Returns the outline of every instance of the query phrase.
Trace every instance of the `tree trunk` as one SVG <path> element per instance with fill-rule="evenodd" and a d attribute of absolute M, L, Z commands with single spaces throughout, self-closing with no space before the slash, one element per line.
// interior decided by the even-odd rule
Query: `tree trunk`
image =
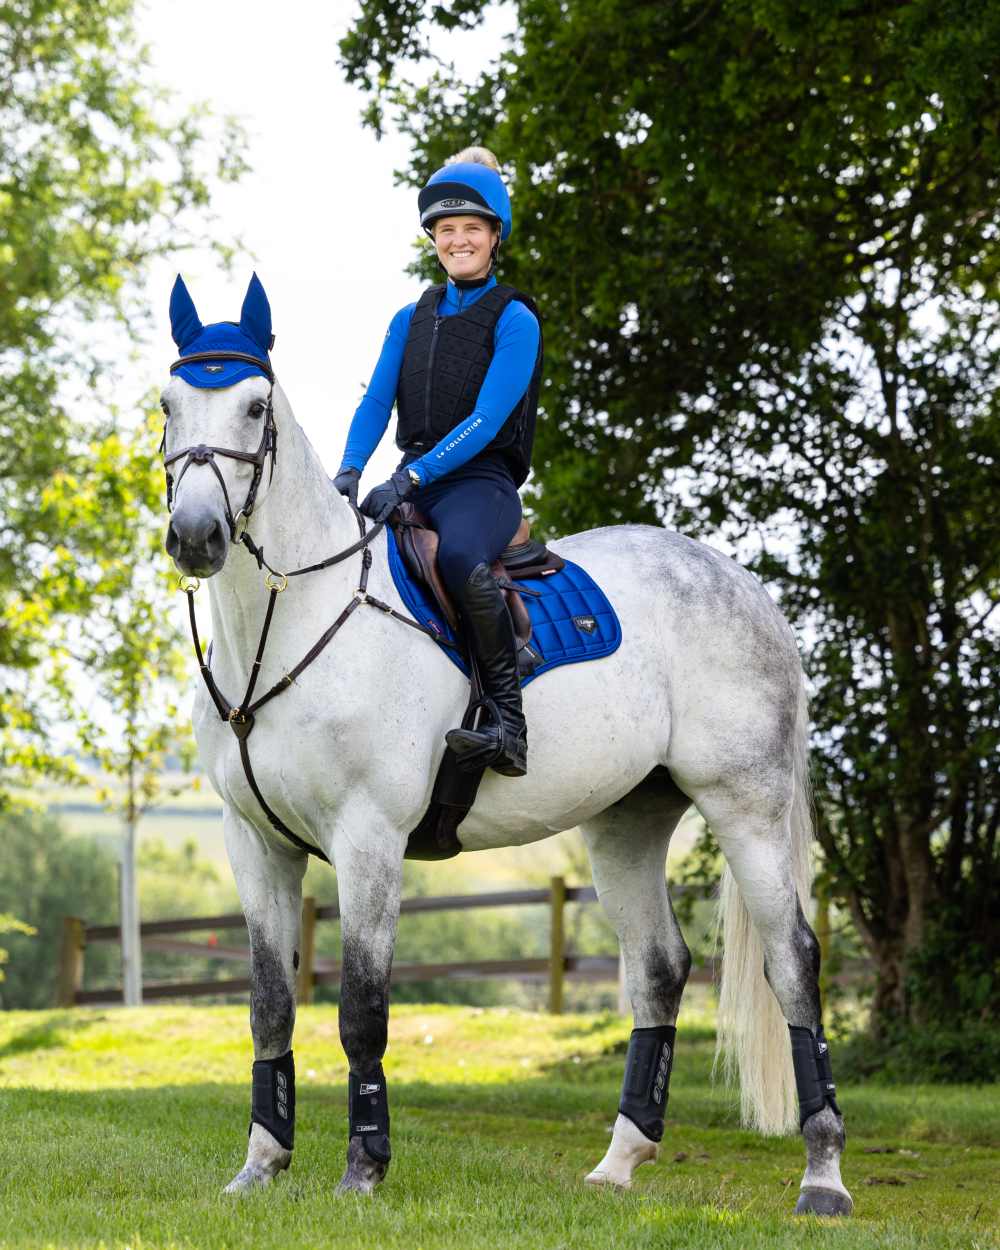
<path fill-rule="evenodd" d="M 120 912 L 123 998 L 126 1006 L 139 1006 L 142 1002 L 142 968 L 139 907 L 136 866 L 136 850 L 138 823 L 136 817 L 126 814 L 122 846 L 120 880 Z"/>

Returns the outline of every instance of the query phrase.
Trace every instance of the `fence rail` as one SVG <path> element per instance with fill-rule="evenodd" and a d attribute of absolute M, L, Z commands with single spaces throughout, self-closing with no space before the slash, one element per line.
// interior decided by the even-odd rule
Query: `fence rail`
<path fill-rule="evenodd" d="M 596 902 L 594 886 L 567 886 L 562 876 L 554 876 L 549 887 L 403 899 L 401 915 L 498 907 L 547 905 L 549 909 L 549 952 L 548 957 L 436 963 L 394 963 L 392 982 L 464 979 L 501 978 L 533 982 L 548 981 L 548 1009 L 556 1015 L 563 1010 L 565 981 L 619 982 L 619 997 L 622 1001 L 621 965 L 618 956 L 582 956 L 566 950 L 565 904 Z M 89 943 L 121 943 L 119 925 L 87 925 L 81 918 L 65 916 L 57 979 L 57 1006 L 121 1003 L 123 995 L 120 987 L 84 990 L 84 954 Z M 245 916 L 239 913 L 144 922 L 140 927 L 142 949 L 206 957 L 248 965 L 250 947 L 195 942 L 173 935 L 246 929 Z M 318 906 L 314 898 L 304 898 L 297 979 L 298 1002 L 311 1003 L 315 986 L 340 983 L 340 963 L 316 956 L 315 934 L 317 922 L 340 919 L 340 908 L 335 904 Z M 146 982 L 142 990 L 144 1000 L 236 995 L 249 992 L 252 983 L 246 976 L 198 981 Z M 827 901 L 818 898 L 815 925 L 825 963 L 831 938 Z M 691 971 L 689 982 L 710 984 L 716 972 L 712 961 Z M 854 983 L 858 969 L 849 970 L 833 979 L 842 983 Z M 676 886 L 670 890 L 675 898 L 689 892 L 690 887 Z M 830 982 L 824 974 L 823 989 Z"/>
<path fill-rule="evenodd" d="M 549 981 L 548 1010 L 557 1014 L 563 1010 L 565 981 L 614 982 L 621 976 L 618 956 L 581 956 L 567 951 L 564 915 L 566 903 L 593 903 L 597 898 L 594 886 L 567 886 L 563 878 L 556 875 L 547 887 L 403 899 L 400 915 L 499 907 L 548 905 L 550 916 L 550 947 L 548 957 L 435 963 L 395 963 L 392 972 L 392 982 L 456 979 L 506 978 L 527 981 Z M 88 925 L 78 917 L 65 917 L 57 982 L 57 1006 L 121 1003 L 122 988 L 84 989 L 84 953 L 90 943 L 120 943 L 121 931 L 118 925 Z M 208 944 L 173 935 L 247 929 L 242 913 L 143 922 L 139 931 L 143 950 L 193 955 L 248 964 L 248 946 Z M 315 986 L 339 983 L 340 963 L 316 956 L 315 931 L 317 922 L 340 919 L 340 908 L 335 904 L 318 906 L 314 898 L 304 898 L 297 987 L 299 1003 L 311 1002 Z M 146 982 L 143 986 L 144 1000 L 243 994 L 251 989 L 248 976 L 197 981 Z M 694 969 L 691 980 L 711 981 L 712 968 Z M 676 886 L 672 892 L 676 897 L 686 890 Z"/>

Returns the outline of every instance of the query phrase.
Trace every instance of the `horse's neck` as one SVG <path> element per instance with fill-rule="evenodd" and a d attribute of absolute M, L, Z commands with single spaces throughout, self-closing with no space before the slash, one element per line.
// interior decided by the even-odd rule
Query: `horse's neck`
<path fill-rule="evenodd" d="M 274 395 L 277 447 L 273 478 L 269 483 L 270 463 L 265 465 L 262 485 L 267 488 L 250 521 L 252 537 L 271 567 L 282 572 L 312 564 L 351 545 L 360 537 L 356 519 L 345 501 L 333 489 L 317 455 L 294 417 L 282 392 L 276 386 Z M 209 581 L 215 654 L 228 654 L 240 666 L 253 657 L 268 597 L 262 571 L 242 544 L 232 544 L 224 569 Z M 296 591 L 314 576 L 325 578 L 328 591 L 339 579 L 356 585 L 358 571 L 353 560 L 328 572 L 295 580 Z"/>

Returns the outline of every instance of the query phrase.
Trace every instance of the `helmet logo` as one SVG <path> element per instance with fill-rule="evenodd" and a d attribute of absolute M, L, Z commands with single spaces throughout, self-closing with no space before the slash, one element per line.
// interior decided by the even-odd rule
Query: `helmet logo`
<path fill-rule="evenodd" d="M 444 199 L 439 202 L 441 207 L 460 207 L 465 205 L 468 202 L 464 199 L 451 198 L 447 199 Z"/>

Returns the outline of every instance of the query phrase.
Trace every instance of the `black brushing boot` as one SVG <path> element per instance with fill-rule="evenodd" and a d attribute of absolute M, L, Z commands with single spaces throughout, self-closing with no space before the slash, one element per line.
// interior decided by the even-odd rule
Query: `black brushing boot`
<path fill-rule="evenodd" d="M 456 598 L 477 660 L 485 694 L 493 700 L 499 713 L 499 724 L 488 724 L 477 730 L 453 729 L 446 736 L 447 745 L 459 759 L 459 766 L 470 771 L 488 766 L 505 776 L 525 776 L 527 744 L 513 626 L 499 586 L 486 563 L 480 563 L 473 570 Z"/>

